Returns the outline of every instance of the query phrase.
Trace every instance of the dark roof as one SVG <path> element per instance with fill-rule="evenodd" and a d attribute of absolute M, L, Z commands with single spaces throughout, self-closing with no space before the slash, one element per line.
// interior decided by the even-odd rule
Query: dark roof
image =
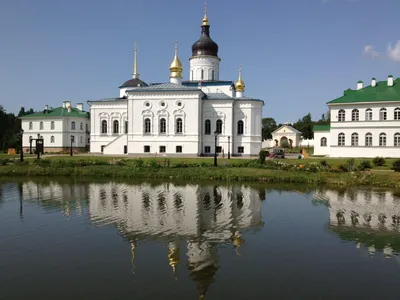
<path fill-rule="evenodd" d="M 131 91 L 138 92 L 153 92 L 178 91 L 194 91 L 203 92 L 197 87 L 192 87 L 179 84 L 169 83 L 159 83 L 155 84 L 151 84 L 144 87 L 138 87 Z"/>
<path fill-rule="evenodd" d="M 138 78 L 133 78 L 127 81 L 122 85 L 118 88 L 131 87 L 137 87 L 148 86 L 148 84 Z"/>
<path fill-rule="evenodd" d="M 85 111 L 82 111 L 76 108 L 71 107 L 71 111 L 69 113 L 67 108 L 59 107 L 55 108 L 51 108 L 47 110 L 40 111 L 33 114 L 26 115 L 21 117 L 21 119 L 30 118 L 44 118 L 65 117 L 73 117 L 84 118 L 88 118 L 90 117 L 90 113 Z"/>
<path fill-rule="evenodd" d="M 195 42 L 192 46 L 192 56 L 196 56 L 207 55 L 211 56 L 218 57 L 218 45 L 211 39 L 210 34 L 209 25 L 202 25 L 201 27 L 202 29 L 201 36 L 199 40 Z"/>
<path fill-rule="evenodd" d="M 393 86 L 388 86 L 386 81 L 381 81 L 377 82 L 375 87 L 368 86 L 359 90 L 355 90 L 349 89 L 345 90 L 343 96 L 328 102 L 328 104 L 354 103 L 369 102 L 392 101 L 400 101 L 400 78 L 394 80 Z"/>
<path fill-rule="evenodd" d="M 197 85 L 201 84 L 201 86 L 226 85 L 230 85 L 234 86 L 234 82 L 232 81 L 219 81 L 221 80 L 215 81 L 199 81 L 195 80 L 197 81 L 184 81 L 183 80 L 182 85 L 189 86 L 199 86 Z"/>

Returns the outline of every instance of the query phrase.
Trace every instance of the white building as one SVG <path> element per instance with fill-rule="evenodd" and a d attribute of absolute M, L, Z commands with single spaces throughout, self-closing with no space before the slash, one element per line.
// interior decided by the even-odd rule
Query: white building
<path fill-rule="evenodd" d="M 91 113 L 91 128 L 90 151 L 94 153 L 115 154 L 147 154 L 164 153 L 168 155 L 178 154 L 201 155 L 212 155 L 214 151 L 215 140 L 214 133 L 218 133 L 217 152 L 229 152 L 233 155 L 258 155 L 261 148 L 261 125 L 263 101 L 244 96 L 245 85 L 240 70 L 237 82 L 219 80 L 220 71 L 219 66 L 221 60 L 218 56 L 218 46 L 210 37 L 210 25 L 206 14 L 201 25 L 202 30 L 200 39 L 193 44 L 190 60 L 189 81 L 182 81 L 183 68 L 178 56 L 177 46 L 175 46 L 175 55 L 170 67 L 169 83 L 148 84 L 140 79 L 137 68 L 137 51 L 135 46 L 135 54 L 133 78 L 124 83 L 120 88 L 119 97 L 115 98 L 92 101 L 88 101 Z"/>
<path fill-rule="evenodd" d="M 36 143 L 35 139 L 39 137 L 43 139 L 44 145 L 44 152 L 59 152 L 71 148 L 71 140 L 73 141 L 72 146 L 74 150 L 84 150 L 88 148 L 90 135 L 90 114 L 83 110 L 83 104 L 78 102 L 76 108 L 73 108 L 70 101 L 64 101 L 61 107 L 52 108 L 46 105 L 43 111 L 38 112 L 20 117 L 22 129 L 24 130 L 23 139 L 23 148 L 25 152 L 30 152 L 32 145 L 32 152 L 35 152 Z"/>
<path fill-rule="evenodd" d="M 301 137 L 301 132 L 291 126 L 287 124 L 285 124 L 280 127 L 273 132 L 272 133 L 273 146 L 276 147 L 281 147 L 285 142 L 290 147 L 296 147 L 300 145 Z"/>
<path fill-rule="evenodd" d="M 328 102 L 331 120 L 330 126 L 314 126 L 314 133 L 315 144 L 314 155 L 326 155 L 332 157 L 400 157 L 400 78 L 393 80 L 393 76 L 389 76 L 386 81 L 377 82 L 375 78 L 373 78 L 370 86 L 364 87 L 362 81 L 358 81 L 356 90 L 346 89 L 343 96 L 332 101 Z"/>

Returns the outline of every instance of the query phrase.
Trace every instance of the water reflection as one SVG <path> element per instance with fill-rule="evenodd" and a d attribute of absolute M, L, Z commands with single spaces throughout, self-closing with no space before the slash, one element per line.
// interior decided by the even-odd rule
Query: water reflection
<path fill-rule="evenodd" d="M 315 193 L 315 198 L 328 201 L 329 213 L 329 229 L 338 235 L 342 240 L 355 241 L 358 249 L 363 245 L 367 248 L 369 253 L 373 256 L 378 249 L 383 252 L 384 257 L 389 258 L 396 252 L 400 252 L 400 199 L 395 192 L 389 191 L 366 189 L 353 189 L 344 190 L 323 190 Z"/>
<path fill-rule="evenodd" d="M 61 185 L 53 182 L 47 185 L 26 182 L 22 186 L 23 199 L 38 203 L 46 209 L 60 209 L 63 214 L 69 218 L 74 210 L 78 215 L 82 213 L 83 207 L 82 199 L 87 199 L 89 216 L 91 221 L 98 226 L 114 224 L 120 233 L 130 242 L 132 254 L 132 266 L 135 267 L 136 254 L 141 240 L 153 239 L 165 241 L 168 247 L 166 254 L 167 261 L 171 267 L 173 276 L 177 279 L 176 270 L 180 267 L 181 255 L 186 254 L 188 263 L 187 267 L 190 278 L 196 283 L 200 298 L 204 296 L 207 290 L 219 268 L 219 260 L 217 245 L 222 244 L 232 245 L 235 249 L 237 254 L 241 255 L 239 249 L 246 241 L 240 236 L 244 231 L 255 230 L 263 226 L 261 209 L 264 191 L 244 186 L 222 186 L 180 185 L 169 183 L 157 185 L 151 185 L 146 183 L 135 185 L 113 183 L 80 185 Z M 186 249 L 181 249 L 181 241 L 186 241 Z"/>

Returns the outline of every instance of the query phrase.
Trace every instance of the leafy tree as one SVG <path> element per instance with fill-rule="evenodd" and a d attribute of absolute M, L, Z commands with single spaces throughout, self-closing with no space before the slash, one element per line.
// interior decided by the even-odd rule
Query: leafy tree
<path fill-rule="evenodd" d="M 294 122 L 293 127 L 302 132 L 304 139 L 312 139 L 313 137 L 313 127 L 315 123 L 315 122 L 312 121 L 312 118 L 311 113 L 309 113 L 301 119 L 299 119 L 295 124 Z"/>
<path fill-rule="evenodd" d="M 276 130 L 278 127 L 278 126 L 274 118 L 263 118 L 262 121 L 262 138 L 263 140 L 272 138 L 272 132 Z"/>

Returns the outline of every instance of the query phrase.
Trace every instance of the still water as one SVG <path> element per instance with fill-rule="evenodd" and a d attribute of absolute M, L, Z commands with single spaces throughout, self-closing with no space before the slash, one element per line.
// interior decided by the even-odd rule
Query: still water
<path fill-rule="evenodd" d="M 350 299 L 400 299 L 400 230 L 400 198 L 396 192 L 364 189 L 336 190 L 290 186 L 197 184 L 149 182 L 134 183 L 110 182 L 15 181 L 0 183 L 0 299 L 86 299 Z"/>

